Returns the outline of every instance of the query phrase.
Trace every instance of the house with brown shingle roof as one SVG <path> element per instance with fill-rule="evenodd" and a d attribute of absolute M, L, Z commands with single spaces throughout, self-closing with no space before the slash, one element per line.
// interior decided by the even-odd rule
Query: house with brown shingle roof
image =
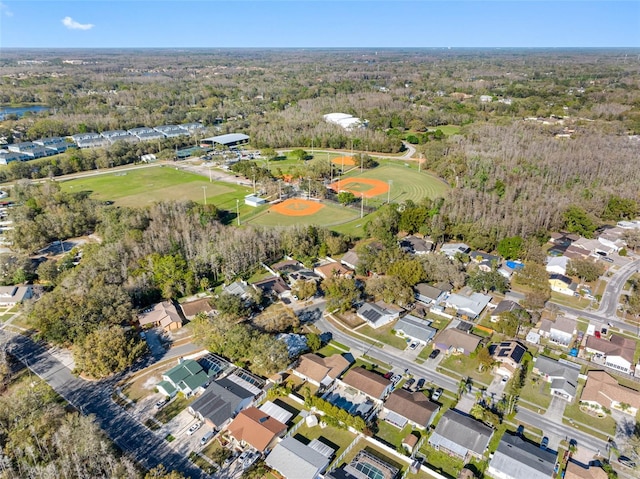
<path fill-rule="evenodd" d="M 183 320 L 173 302 L 169 301 L 165 301 L 155 305 L 152 307 L 145 310 L 140 314 L 138 316 L 138 321 L 141 326 L 153 325 L 162 327 L 166 331 L 182 328 Z"/>
<path fill-rule="evenodd" d="M 250 407 L 240 412 L 227 428 L 228 433 L 241 445 L 248 445 L 261 452 L 272 448 L 280 437 L 286 432 L 287 426 L 255 407 Z"/>
<path fill-rule="evenodd" d="M 597 361 L 599 359 L 603 360 L 605 366 L 621 371 L 628 374 L 632 374 L 633 363 L 636 347 L 636 342 L 632 340 L 619 335 L 611 334 L 610 340 L 593 336 L 588 336 L 585 345 L 585 351 L 594 355 Z"/>
<path fill-rule="evenodd" d="M 314 272 L 320 276 L 321 278 L 326 279 L 337 276 L 338 277 L 349 277 L 353 276 L 353 271 L 342 264 L 337 262 L 331 262 L 314 268 Z"/>
<path fill-rule="evenodd" d="M 606 408 L 610 409 L 615 408 L 633 416 L 635 416 L 640 407 L 640 392 L 630 388 L 619 385 L 617 380 L 604 371 L 590 371 L 587 376 L 587 381 L 581 394 L 580 403 L 586 403 L 593 407 Z M 629 406 L 623 409 L 621 405 Z"/>
<path fill-rule="evenodd" d="M 581 465 L 571 461 L 569 461 L 565 470 L 564 479 L 608 479 L 608 475 L 601 467 L 595 466 L 590 466 L 584 467 Z"/>
<path fill-rule="evenodd" d="M 181 308 L 184 315 L 187 319 L 191 319 L 200 313 L 210 314 L 213 310 L 208 298 L 202 298 L 197 300 L 180 304 Z"/>
<path fill-rule="evenodd" d="M 359 366 L 348 371 L 343 378 L 339 380 L 345 385 L 350 386 L 360 391 L 376 401 L 381 401 L 391 390 L 393 386 L 390 380 L 386 379 L 381 375 Z"/>
<path fill-rule="evenodd" d="M 409 392 L 404 389 L 397 389 L 392 392 L 384 404 L 382 419 L 402 429 L 408 422 L 416 427 L 423 428 L 427 428 L 432 422 L 441 407 L 438 404 L 433 402 L 422 392 Z"/>
<path fill-rule="evenodd" d="M 462 331 L 456 328 L 448 328 L 440 333 L 435 340 L 436 347 L 443 350 L 449 354 L 459 354 L 459 353 L 469 356 L 477 347 L 481 340 L 481 338 L 473 334 Z"/>
<path fill-rule="evenodd" d="M 297 367 L 292 370 L 293 374 L 306 380 L 314 385 L 327 387 L 349 367 L 350 361 L 340 354 L 336 354 L 326 357 L 322 357 L 316 354 L 310 353 L 301 356 Z"/>

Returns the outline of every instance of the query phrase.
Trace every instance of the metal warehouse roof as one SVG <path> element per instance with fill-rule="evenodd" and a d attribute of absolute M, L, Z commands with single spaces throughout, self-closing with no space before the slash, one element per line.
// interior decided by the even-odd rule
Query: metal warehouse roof
<path fill-rule="evenodd" d="M 230 133 L 232 134 L 227 134 L 206 138 L 200 141 L 205 142 L 209 142 L 223 144 L 223 145 L 245 141 L 249 140 L 249 136 L 244 134 L 238 133 Z"/>

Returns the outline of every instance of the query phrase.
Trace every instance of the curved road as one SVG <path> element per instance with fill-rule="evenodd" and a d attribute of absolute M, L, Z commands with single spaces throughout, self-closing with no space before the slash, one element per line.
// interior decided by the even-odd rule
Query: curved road
<path fill-rule="evenodd" d="M 53 388 L 60 395 L 84 415 L 93 414 L 98 424 L 124 453 L 129 455 L 147 470 L 162 464 L 169 470 L 176 470 L 190 478 L 197 479 L 209 477 L 186 457 L 173 450 L 164 439 L 157 436 L 110 399 L 115 383 L 115 379 L 93 382 L 82 380 L 72 375 L 68 368 L 51 355 L 44 347 L 25 336 L 11 334 L 4 330 L 0 334 L 0 343 L 7 344 L 8 351 Z"/>

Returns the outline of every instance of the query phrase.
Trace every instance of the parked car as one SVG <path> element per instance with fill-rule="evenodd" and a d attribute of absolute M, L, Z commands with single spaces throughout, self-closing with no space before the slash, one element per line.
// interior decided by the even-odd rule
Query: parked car
<path fill-rule="evenodd" d="M 404 383 L 403 388 L 410 391 L 411 387 L 415 381 L 415 379 L 411 378 Z"/>
<path fill-rule="evenodd" d="M 443 389 L 441 388 L 437 388 L 432 395 L 431 399 L 434 401 L 437 401 L 441 396 L 443 392 Z"/>
<path fill-rule="evenodd" d="M 615 261 L 612 258 L 608 257 L 602 257 L 601 259 L 606 262 L 612 263 Z"/>
<path fill-rule="evenodd" d="M 410 351 L 411 350 L 415 350 L 417 348 L 418 344 L 418 342 L 414 342 L 416 341 L 412 342 L 409 346 Z"/>
<path fill-rule="evenodd" d="M 189 428 L 187 432 L 188 435 L 192 435 L 198 430 L 199 430 L 202 425 L 202 423 L 198 421 Z"/>
<path fill-rule="evenodd" d="M 430 359 L 434 359 L 439 355 L 440 351 L 439 349 L 435 349 L 430 353 L 429 357 Z"/>
<path fill-rule="evenodd" d="M 165 398 L 162 399 L 156 402 L 154 407 L 159 410 L 160 409 L 166 405 L 169 401 L 169 399 L 165 397 Z"/>
<path fill-rule="evenodd" d="M 636 464 L 633 460 L 626 456 L 619 456 L 618 458 L 618 462 L 630 468 L 635 468 Z"/>
<path fill-rule="evenodd" d="M 509 379 L 509 376 L 505 375 L 504 375 L 501 380 L 501 382 L 503 385 L 507 383 Z"/>
<path fill-rule="evenodd" d="M 210 430 L 212 431 L 208 431 L 201 439 L 199 444 L 204 445 L 215 435 L 216 431 L 214 430 Z"/>
<path fill-rule="evenodd" d="M 383 377 L 386 379 L 391 379 L 393 377 L 393 373 L 392 372 L 389 372 L 385 373 Z"/>
<path fill-rule="evenodd" d="M 402 376 L 399 374 L 395 374 L 391 377 L 391 381 L 394 385 L 396 384 L 401 380 Z"/>
<path fill-rule="evenodd" d="M 546 449 L 548 447 L 549 439 L 549 438 L 545 436 L 542 440 L 540 444 L 540 448 L 542 449 Z"/>
<path fill-rule="evenodd" d="M 416 384 L 416 390 L 420 390 L 423 388 L 426 381 L 424 378 L 419 378 Z"/>
<path fill-rule="evenodd" d="M 247 454 L 247 455 L 242 462 L 242 468 L 246 470 L 252 466 L 260 456 L 260 453 L 257 451 L 252 451 Z"/>

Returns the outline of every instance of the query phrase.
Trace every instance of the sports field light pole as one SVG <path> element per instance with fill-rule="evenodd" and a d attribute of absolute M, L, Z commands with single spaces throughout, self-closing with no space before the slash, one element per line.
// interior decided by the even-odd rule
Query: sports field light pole
<path fill-rule="evenodd" d="M 236 199 L 236 207 L 237 221 L 237 225 L 240 226 L 240 222 L 239 207 L 239 199 Z"/>
<path fill-rule="evenodd" d="M 308 199 L 310 199 L 311 193 L 311 179 L 309 176 L 308 181 Z"/>
<path fill-rule="evenodd" d="M 206 192 L 207 186 L 202 186 L 203 192 L 204 203 L 205 207 L 207 205 L 207 201 Z"/>
<path fill-rule="evenodd" d="M 360 217 L 362 220 L 363 216 L 364 198 L 364 194 L 362 191 L 361 193 L 361 215 Z"/>
<path fill-rule="evenodd" d="M 390 195 L 391 187 L 393 182 L 390 178 L 388 181 L 389 188 L 388 189 L 388 195 L 387 204 L 391 203 L 390 202 Z"/>

